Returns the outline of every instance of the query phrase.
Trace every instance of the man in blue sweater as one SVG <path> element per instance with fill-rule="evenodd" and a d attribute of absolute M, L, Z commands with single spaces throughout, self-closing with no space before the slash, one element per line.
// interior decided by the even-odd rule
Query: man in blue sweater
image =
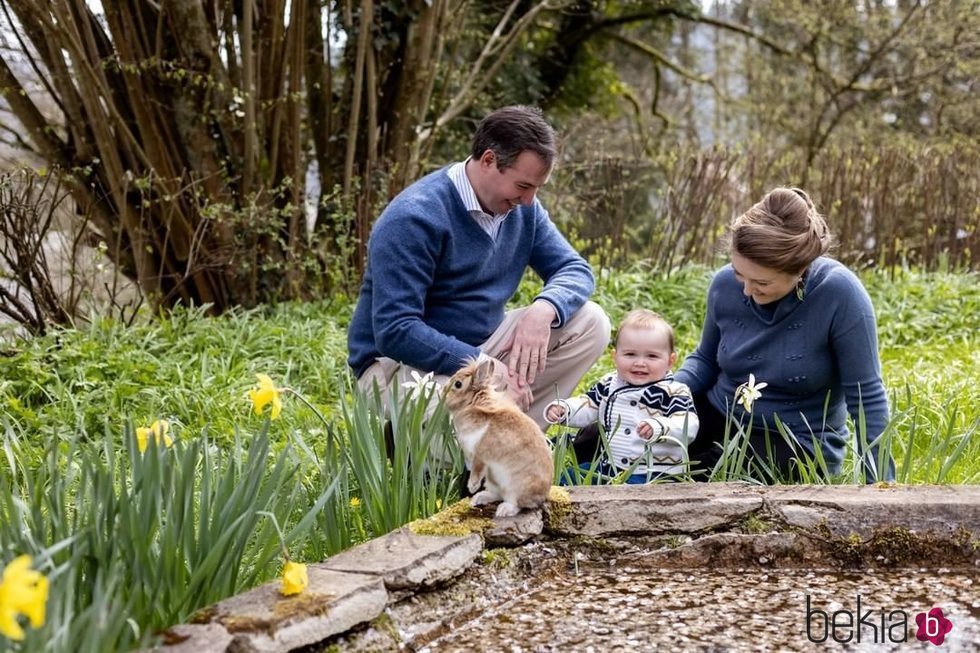
<path fill-rule="evenodd" d="M 362 391 L 371 391 L 376 383 L 384 398 L 393 384 L 409 381 L 412 372 L 431 373 L 442 383 L 470 359 L 494 359 L 513 399 L 544 429 L 544 407 L 555 397 L 570 396 L 581 378 L 609 344 L 610 322 L 602 309 L 588 299 L 595 287 L 591 268 L 560 233 L 535 195 L 549 178 L 556 154 L 555 133 L 536 108 L 514 106 L 496 110 L 481 121 L 475 133 L 469 158 L 427 175 L 397 195 L 378 218 L 369 240 L 365 276 L 348 334 L 349 361 Z M 505 310 L 528 266 L 542 279 L 544 286 L 529 306 Z"/>

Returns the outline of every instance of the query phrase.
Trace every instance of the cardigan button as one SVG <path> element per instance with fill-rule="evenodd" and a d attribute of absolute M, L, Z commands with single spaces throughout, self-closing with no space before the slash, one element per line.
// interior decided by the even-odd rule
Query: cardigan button
<path fill-rule="evenodd" d="M 631 431 L 628 427 L 626 430 L 625 428 L 625 434 L 628 435 L 632 432 Z"/>

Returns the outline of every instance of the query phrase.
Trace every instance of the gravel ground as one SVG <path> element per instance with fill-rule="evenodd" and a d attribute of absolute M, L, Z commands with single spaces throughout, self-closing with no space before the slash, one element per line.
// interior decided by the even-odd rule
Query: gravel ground
<path fill-rule="evenodd" d="M 626 556 L 604 562 L 584 561 L 556 573 L 544 575 L 475 618 L 420 649 L 427 652 L 468 651 L 534 652 L 577 651 L 603 653 L 615 651 L 786 651 L 809 650 L 873 651 L 976 651 L 980 636 L 980 581 L 974 572 L 923 569 L 858 572 L 749 569 L 683 571 L 644 566 L 643 561 Z M 941 647 L 915 639 L 917 614 L 939 606 L 953 625 Z M 807 597 L 811 606 L 808 632 Z"/>

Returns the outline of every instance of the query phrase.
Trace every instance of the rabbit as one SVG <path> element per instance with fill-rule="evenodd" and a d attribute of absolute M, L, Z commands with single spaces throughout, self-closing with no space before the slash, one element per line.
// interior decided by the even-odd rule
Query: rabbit
<path fill-rule="evenodd" d="M 444 390 L 446 405 L 452 416 L 457 438 L 470 471 L 468 490 L 476 493 L 485 479 L 485 489 L 472 496 L 471 505 L 477 506 L 502 500 L 495 513 L 496 517 L 516 516 L 523 508 L 540 508 L 549 496 L 554 473 L 552 453 L 546 437 L 536 423 L 522 411 L 504 390 L 506 386 L 494 372 L 494 360 L 474 361 L 459 370 L 449 380 Z"/>

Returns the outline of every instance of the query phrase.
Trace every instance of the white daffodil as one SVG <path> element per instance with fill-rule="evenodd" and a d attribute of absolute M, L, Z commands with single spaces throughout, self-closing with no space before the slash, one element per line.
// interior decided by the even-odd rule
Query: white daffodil
<path fill-rule="evenodd" d="M 431 372 L 421 376 L 418 371 L 414 370 L 411 372 L 412 380 L 404 382 L 400 385 L 407 390 L 409 396 L 414 395 L 421 396 L 438 388 L 438 384 L 435 382 L 433 373 Z"/>
<path fill-rule="evenodd" d="M 750 373 L 748 381 L 738 386 L 735 392 L 736 401 L 741 404 L 746 412 L 751 412 L 754 402 L 762 396 L 761 390 L 769 385 L 765 382 L 756 384 L 754 374 Z"/>

